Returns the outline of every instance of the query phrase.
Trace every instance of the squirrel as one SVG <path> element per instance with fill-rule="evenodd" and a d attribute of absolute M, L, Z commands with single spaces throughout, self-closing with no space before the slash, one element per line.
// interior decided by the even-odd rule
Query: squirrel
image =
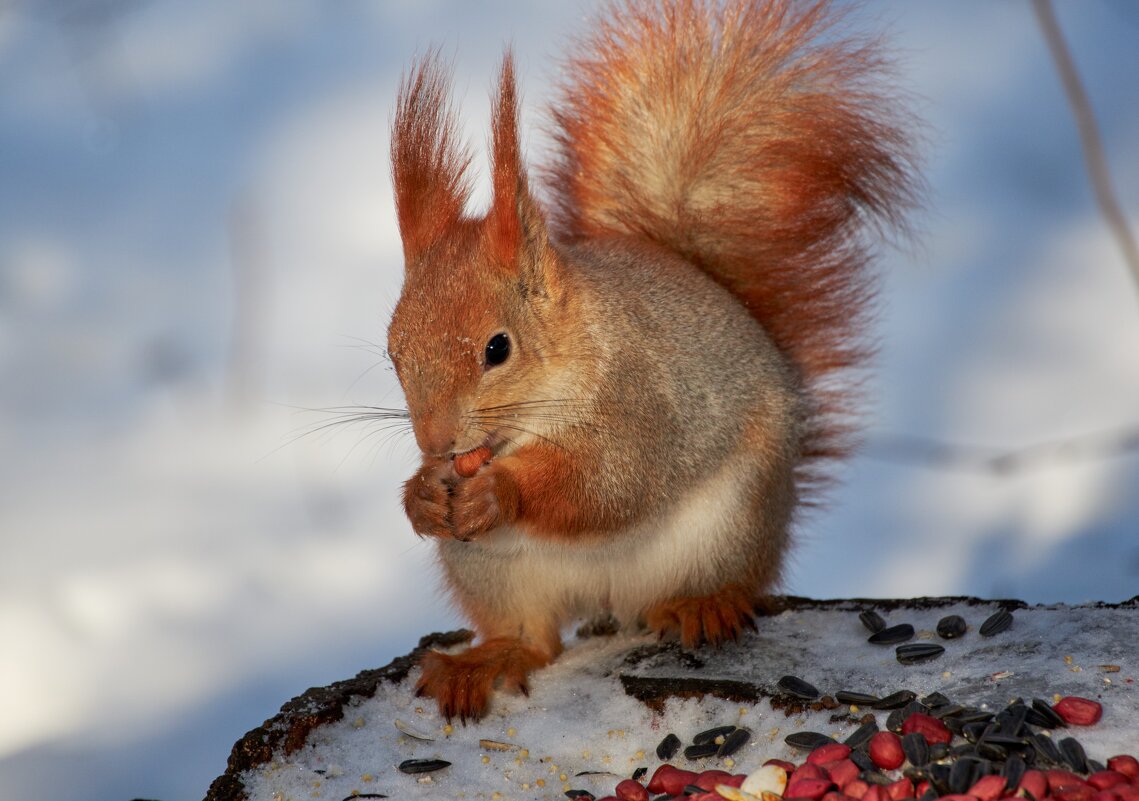
<path fill-rule="evenodd" d="M 529 675 L 560 656 L 563 627 L 575 619 L 602 616 L 694 647 L 737 639 L 780 579 L 799 508 L 818 503 L 836 460 L 851 452 L 858 390 L 849 370 L 864 367 L 870 353 L 866 333 L 875 290 L 872 235 L 903 230 L 919 193 L 911 119 L 886 80 L 889 64 L 875 41 L 844 33 L 843 15 L 824 0 L 622 0 L 608 5 L 568 57 L 552 111 L 554 156 L 540 175 L 545 193 L 533 193 L 519 142 L 519 107 L 511 52 L 506 50 L 493 101 L 491 127 L 492 200 L 485 214 L 470 214 L 471 151 L 461 142 L 450 94 L 451 70 L 434 51 L 419 57 L 402 81 L 392 125 L 391 158 L 406 278 L 388 330 L 388 351 L 404 393 L 422 464 L 403 488 L 403 505 L 416 534 L 434 540 L 446 587 L 475 630 L 476 643 L 461 653 L 427 652 L 416 691 L 435 698 L 442 715 L 469 720 L 485 715 L 495 690 L 528 691 Z"/>

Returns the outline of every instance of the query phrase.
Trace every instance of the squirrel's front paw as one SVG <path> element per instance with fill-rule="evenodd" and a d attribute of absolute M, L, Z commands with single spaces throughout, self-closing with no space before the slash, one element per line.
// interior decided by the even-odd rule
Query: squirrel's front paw
<path fill-rule="evenodd" d="M 449 520 L 451 486 L 453 482 L 448 462 L 433 462 L 424 464 L 416 474 L 403 485 L 403 501 L 405 510 L 415 532 L 422 536 L 450 537 L 452 532 Z"/>
<path fill-rule="evenodd" d="M 451 507 L 450 523 L 453 536 L 461 541 L 467 541 L 516 518 L 518 509 L 518 488 L 509 472 L 492 463 L 470 478 L 461 480 L 454 488 L 450 501 Z"/>

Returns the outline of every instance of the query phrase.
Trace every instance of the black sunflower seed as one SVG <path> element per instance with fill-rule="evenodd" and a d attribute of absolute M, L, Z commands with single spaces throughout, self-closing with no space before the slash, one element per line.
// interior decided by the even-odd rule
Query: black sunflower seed
<path fill-rule="evenodd" d="M 979 757 L 997 762 L 1002 762 L 1007 759 L 1009 752 L 1005 747 L 987 740 L 981 740 L 975 744 L 974 750 Z"/>
<path fill-rule="evenodd" d="M 1044 728 L 1066 728 L 1067 724 L 1052 707 L 1052 706 L 1042 699 L 1038 698 L 1034 698 L 1026 720 L 1034 725 Z"/>
<path fill-rule="evenodd" d="M 1038 733 L 1032 737 L 1032 742 L 1038 757 L 1048 764 L 1059 765 L 1063 760 L 1060 753 L 1052 739 L 1042 734 Z"/>
<path fill-rule="evenodd" d="M 704 758 L 716 754 L 720 746 L 713 741 L 689 746 L 683 752 L 686 759 L 693 760 Z"/>
<path fill-rule="evenodd" d="M 800 731 L 788 735 L 784 738 L 784 742 L 791 747 L 803 750 L 812 751 L 820 746 L 836 742 L 834 739 L 824 734 L 808 731 Z"/>
<path fill-rule="evenodd" d="M 638 781 L 647 774 L 648 768 L 644 766 L 637 768 L 633 773 L 631 777 L 633 781 Z"/>
<path fill-rule="evenodd" d="M 1060 754 L 1073 771 L 1080 774 L 1084 774 L 1088 772 L 1088 762 L 1086 752 L 1080 743 L 1075 739 L 1071 737 L 1061 739 L 1057 745 Z"/>
<path fill-rule="evenodd" d="M 1003 735 L 1018 736 L 1023 732 L 1027 718 L 1028 708 L 1022 703 L 1013 703 L 996 715 L 995 721 L 998 732 Z"/>
<path fill-rule="evenodd" d="M 936 691 L 922 698 L 921 702 L 932 710 L 933 709 L 945 706 L 951 704 L 951 699 L 939 692 Z"/>
<path fill-rule="evenodd" d="M 965 711 L 966 708 L 957 704 L 950 703 L 944 705 L 938 706 L 933 709 L 931 713 L 933 717 L 944 720 L 945 719 L 954 718 Z"/>
<path fill-rule="evenodd" d="M 872 610 L 863 610 L 859 615 L 860 620 L 867 630 L 873 633 L 877 633 L 886 627 L 886 622 L 878 613 Z"/>
<path fill-rule="evenodd" d="M 915 632 L 914 627 L 910 624 L 899 624 L 881 630 L 868 638 L 868 642 L 878 645 L 891 645 L 901 643 L 913 638 Z"/>
<path fill-rule="evenodd" d="M 879 701 L 880 697 L 870 694 L 843 690 L 836 693 L 834 698 L 841 703 L 864 706 L 870 706 Z"/>
<path fill-rule="evenodd" d="M 937 634 L 944 639 L 955 639 L 964 635 L 967 629 L 967 624 L 963 617 L 959 615 L 949 615 L 940 619 L 936 627 Z"/>
<path fill-rule="evenodd" d="M 951 766 L 948 782 L 950 790 L 955 794 L 963 794 L 973 785 L 975 773 L 979 764 L 979 760 L 966 757 L 961 757 Z"/>
<path fill-rule="evenodd" d="M 894 709 L 904 706 L 916 698 L 916 693 L 909 690 L 901 690 L 881 698 L 880 697 L 879 701 L 871 705 L 873 709 L 883 710 Z"/>
<path fill-rule="evenodd" d="M 722 758 L 730 756 L 736 752 L 747 743 L 751 736 L 751 732 L 744 728 L 738 728 L 727 736 L 722 744 L 718 749 L 716 754 L 718 758 Z"/>
<path fill-rule="evenodd" d="M 565 791 L 564 795 L 569 798 L 578 801 L 595 801 L 595 796 L 589 791 L 582 789 L 573 789 Z"/>
<path fill-rule="evenodd" d="M 944 743 L 936 743 L 930 745 L 930 753 L 929 758 L 931 762 L 936 762 L 944 759 L 948 756 L 950 748 L 948 744 Z"/>
<path fill-rule="evenodd" d="M 990 724 L 985 721 L 978 721 L 969 723 L 963 725 L 961 734 L 968 742 L 974 744 L 981 740 L 984 735 L 989 731 Z"/>
<path fill-rule="evenodd" d="M 902 736 L 901 741 L 903 752 L 911 765 L 918 767 L 928 764 L 930 751 L 928 742 L 925 736 L 919 732 L 912 732 Z"/>
<path fill-rule="evenodd" d="M 778 682 L 779 688 L 794 696 L 808 700 L 814 700 L 820 696 L 820 692 L 812 685 L 804 680 L 792 675 L 785 675 Z"/>
<path fill-rule="evenodd" d="M 1088 772 L 1090 774 L 1102 772 L 1107 768 L 1103 763 L 1090 759 L 1087 760 Z"/>
<path fill-rule="evenodd" d="M 1012 614 L 1006 609 L 1001 609 L 989 617 L 985 621 L 981 626 L 979 632 L 981 636 L 990 637 L 1007 630 L 1012 624 L 1013 620 Z"/>
<path fill-rule="evenodd" d="M 732 725 L 728 725 L 713 728 L 700 732 L 693 737 L 692 745 L 704 745 L 713 741 L 718 737 L 726 736 L 737 728 Z"/>
<path fill-rule="evenodd" d="M 931 784 L 920 797 L 917 801 L 936 801 L 939 797 L 938 790 Z"/>
<path fill-rule="evenodd" d="M 1018 756 L 1014 755 L 1007 759 L 1002 768 L 1002 774 L 1006 779 L 1006 783 L 1008 787 L 1018 787 L 1022 778 L 1027 770 L 1027 765 L 1024 759 Z"/>
<path fill-rule="evenodd" d="M 401 762 L 398 766 L 398 770 L 406 774 L 416 774 L 427 773 L 437 771 L 450 766 L 450 762 L 439 759 L 411 759 Z"/>
<path fill-rule="evenodd" d="M 656 754 L 661 761 L 667 761 L 675 756 L 681 745 L 680 739 L 674 733 L 670 733 L 656 746 Z"/>
<path fill-rule="evenodd" d="M 994 717 L 993 713 L 977 708 L 969 708 L 965 709 L 955 717 L 964 724 L 981 721 L 987 722 L 991 721 Z"/>
<path fill-rule="evenodd" d="M 944 647 L 935 643 L 909 643 L 896 647 L 896 658 L 899 663 L 907 665 L 929 661 L 942 655 L 945 651 Z"/>
<path fill-rule="evenodd" d="M 880 730 L 875 719 L 871 719 L 860 726 L 845 739 L 842 743 L 854 749 L 869 741 L 872 736 Z"/>
<path fill-rule="evenodd" d="M 684 787 L 682 792 L 686 796 L 704 795 L 708 792 L 703 788 L 694 784 L 689 784 Z"/>
<path fill-rule="evenodd" d="M 885 724 L 887 730 L 897 733 L 901 732 L 903 722 L 908 715 L 906 713 L 906 708 L 899 708 L 891 711 L 887 717 Z"/>
<path fill-rule="evenodd" d="M 861 749 L 851 751 L 848 758 L 864 773 L 876 771 L 876 766 L 866 751 Z"/>

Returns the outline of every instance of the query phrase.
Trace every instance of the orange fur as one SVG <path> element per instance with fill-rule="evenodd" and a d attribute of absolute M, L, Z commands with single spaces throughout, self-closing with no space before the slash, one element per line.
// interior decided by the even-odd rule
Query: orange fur
<path fill-rule="evenodd" d="M 438 701 L 440 712 L 449 720 L 457 716 L 463 722 L 480 718 L 487 708 L 492 690 L 501 689 L 529 694 L 527 676 L 533 670 L 549 664 L 554 655 L 526 645 L 518 639 L 505 637 L 487 640 L 459 654 L 451 655 L 433 651 L 425 655 L 421 662 L 422 672 L 417 685 L 417 694 L 434 697 Z"/>
<path fill-rule="evenodd" d="M 778 582 L 796 507 L 816 501 L 829 464 L 851 448 L 855 385 L 837 381 L 868 358 L 865 328 L 873 297 L 868 230 L 899 226 L 918 189 L 906 135 L 912 125 L 877 81 L 885 66 L 874 43 L 841 36 L 828 0 L 621 0 L 611 3 L 569 60 L 560 101 L 553 108 L 556 159 L 544 174 L 549 220 L 531 193 L 519 141 L 519 109 L 511 56 L 504 59 L 492 110 L 492 201 L 484 217 L 468 215 L 470 152 L 457 141 L 447 70 L 432 52 L 403 81 L 393 125 L 391 161 L 407 279 L 389 329 L 388 349 L 404 390 L 423 464 L 404 487 L 403 502 L 416 533 L 435 538 L 448 588 L 483 640 L 462 655 L 428 654 L 418 686 L 448 717 L 475 718 L 485 713 L 495 687 L 526 690 L 527 675 L 561 652 L 560 627 L 582 609 L 616 614 L 691 647 L 733 640 L 753 624 L 754 605 Z M 513 345 L 507 362 L 489 365 L 484 343 L 503 332 Z M 471 474 L 457 472 L 454 456 L 477 450 L 493 457 Z"/>
<path fill-rule="evenodd" d="M 836 373 L 864 365 L 871 349 L 864 338 L 875 287 L 864 230 L 869 220 L 897 226 L 916 193 L 908 144 L 914 121 L 900 115 L 880 80 L 885 65 L 874 43 L 834 37 L 839 17 L 826 0 L 795 4 L 779 0 L 630 0 L 612 5 L 587 38 L 577 43 L 554 119 L 560 154 L 545 178 L 556 211 L 554 229 L 569 242 L 618 235 L 642 236 L 686 257 L 739 297 L 798 371 L 812 401 L 804 437 L 800 484 L 818 484 L 824 478 L 820 462 L 845 455 L 852 445 L 853 384 L 835 385 Z"/>
<path fill-rule="evenodd" d="M 750 589 L 737 585 L 729 585 L 713 595 L 694 597 L 688 596 L 670 599 L 656 605 L 646 612 L 645 622 L 649 629 L 662 637 L 670 635 L 678 637 L 683 646 L 691 648 L 704 644 L 716 646 L 728 641 L 736 640 L 745 628 L 755 631 L 754 614 L 755 595 Z"/>

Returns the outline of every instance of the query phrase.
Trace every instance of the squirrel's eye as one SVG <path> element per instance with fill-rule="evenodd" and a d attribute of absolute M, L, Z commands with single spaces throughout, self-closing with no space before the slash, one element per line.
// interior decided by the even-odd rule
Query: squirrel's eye
<path fill-rule="evenodd" d="M 491 337 L 486 346 L 485 353 L 485 363 L 487 367 L 500 365 L 507 359 L 510 353 L 510 341 L 506 333 L 498 333 Z"/>

